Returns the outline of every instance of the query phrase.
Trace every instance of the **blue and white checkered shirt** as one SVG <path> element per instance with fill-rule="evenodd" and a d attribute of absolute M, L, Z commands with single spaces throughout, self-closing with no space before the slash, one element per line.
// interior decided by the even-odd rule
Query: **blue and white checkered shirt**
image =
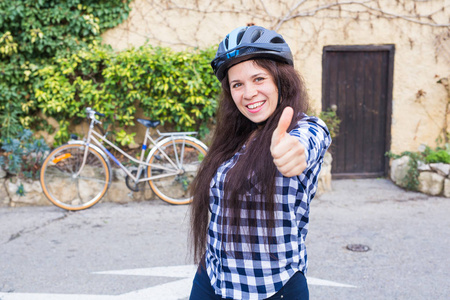
<path fill-rule="evenodd" d="M 247 241 L 237 244 L 238 249 L 234 249 L 233 243 L 224 241 L 222 233 L 227 231 L 221 223 L 223 215 L 223 200 L 225 179 L 229 170 L 234 166 L 242 152 L 238 152 L 234 156 L 219 167 L 215 176 L 210 183 L 210 202 L 211 220 L 209 226 L 205 259 L 207 272 L 216 294 L 228 299 L 265 299 L 275 294 L 298 270 L 306 274 L 307 266 L 307 256 L 305 246 L 305 239 L 308 231 L 309 213 L 309 205 L 317 190 L 318 176 L 325 153 L 331 143 L 331 139 L 327 127 L 323 121 L 315 117 L 304 116 L 289 134 L 297 137 L 306 148 L 307 167 L 301 175 L 289 178 L 283 176 L 278 172 L 276 179 L 275 229 L 276 243 L 268 245 L 263 243 L 250 245 Z M 262 234 L 267 226 L 263 224 L 264 220 L 258 220 L 258 233 Z M 241 255 L 230 255 L 226 250 L 237 251 Z M 246 213 L 242 212 L 241 218 L 245 218 Z"/>

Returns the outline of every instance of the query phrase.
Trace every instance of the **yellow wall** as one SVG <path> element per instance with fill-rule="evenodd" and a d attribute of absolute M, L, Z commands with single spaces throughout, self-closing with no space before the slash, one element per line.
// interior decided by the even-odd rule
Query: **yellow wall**
<path fill-rule="evenodd" d="M 350 45 L 395 44 L 393 98 L 391 136 L 391 151 L 397 153 L 407 150 L 415 151 L 422 143 L 433 147 L 446 118 L 445 109 L 448 95 L 444 85 L 436 83 L 440 78 L 450 76 L 450 50 L 449 13 L 450 9 L 448 0 L 422 1 L 399 0 L 343 1 L 330 0 L 278 1 L 250 0 L 233 1 L 207 0 L 135 0 L 132 4 L 132 10 L 128 21 L 103 34 L 104 41 L 118 50 L 134 46 L 140 46 L 147 42 L 153 45 L 168 46 L 177 49 L 189 47 L 205 47 L 219 43 L 226 34 L 237 27 L 252 23 L 276 30 L 284 36 L 294 53 L 295 65 L 306 80 L 313 108 L 321 110 L 322 72 L 322 55 L 323 47 L 329 45 Z M 419 90 L 426 92 L 422 97 L 416 97 Z M 417 15 L 431 15 L 431 18 L 418 18 Z M 352 2 L 352 4 L 336 4 L 336 2 Z"/>

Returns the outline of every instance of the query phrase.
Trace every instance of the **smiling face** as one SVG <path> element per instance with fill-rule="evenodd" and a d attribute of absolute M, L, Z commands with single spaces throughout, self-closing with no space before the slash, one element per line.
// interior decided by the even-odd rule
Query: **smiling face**
<path fill-rule="evenodd" d="M 231 95 L 237 107 L 242 114 L 254 123 L 260 123 L 266 121 L 273 113 L 277 107 L 278 99 L 278 90 L 273 77 L 267 70 L 260 67 L 252 60 L 245 61 L 233 66 L 228 71 L 228 76 Z"/>

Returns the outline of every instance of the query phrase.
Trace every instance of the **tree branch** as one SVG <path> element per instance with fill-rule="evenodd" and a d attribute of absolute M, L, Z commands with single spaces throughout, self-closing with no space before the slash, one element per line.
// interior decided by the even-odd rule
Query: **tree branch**
<path fill-rule="evenodd" d="M 366 2 L 370 2 L 372 0 L 367 0 L 360 2 L 361 1 L 356 1 L 338 2 L 326 5 L 320 6 L 312 10 L 303 12 L 293 15 L 291 15 L 292 9 L 289 12 L 284 18 L 280 19 L 279 23 L 277 25 L 274 30 L 278 30 L 281 26 L 281 25 L 287 21 L 301 17 L 308 17 L 313 16 L 318 12 L 320 11 L 329 9 L 333 7 L 345 5 L 357 4 L 361 4 Z M 298 8 L 299 4 L 298 2 L 296 6 L 295 4 L 295 8 Z M 306 1 L 301 1 L 300 5 Z"/>
<path fill-rule="evenodd" d="M 283 23 L 296 18 L 305 17 L 310 17 L 316 15 L 319 11 L 328 10 L 332 10 L 337 7 L 341 10 L 343 6 L 357 5 L 361 6 L 367 9 L 369 11 L 358 11 L 354 13 L 362 13 L 366 12 L 370 13 L 371 11 L 379 13 L 380 15 L 390 19 L 394 19 L 397 18 L 422 25 L 430 26 L 435 27 L 450 27 L 450 23 L 441 24 L 434 22 L 426 22 L 419 20 L 423 18 L 427 18 L 433 20 L 432 17 L 435 14 L 443 10 L 449 6 L 445 6 L 427 15 L 418 15 L 410 16 L 400 15 L 386 11 L 382 9 L 373 7 L 366 3 L 373 2 L 370 0 L 363 1 L 343 1 L 317 7 L 311 10 L 298 13 L 294 15 L 291 15 L 291 11 L 283 18 L 279 21 L 275 28 L 275 31 L 279 29 Z M 298 8 L 297 4 L 294 8 Z"/>

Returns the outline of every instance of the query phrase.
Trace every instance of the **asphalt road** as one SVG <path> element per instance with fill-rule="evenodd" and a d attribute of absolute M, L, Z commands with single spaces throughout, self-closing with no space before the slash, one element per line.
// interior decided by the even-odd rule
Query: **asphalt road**
<path fill-rule="evenodd" d="M 43 207 L 0 208 L 0 300 L 81 299 L 188 299 L 194 269 L 188 249 L 188 206 L 172 206 L 158 200 L 124 204 L 100 203 L 88 210 L 77 212 L 67 212 L 53 206 Z M 333 191 L 313 200 L 311 207 L 310 231 L 307 240 L 309 266 L 308 279 L 311 299 L 450 299 L 450 199 L 428 196 L 418 193 L 406 192 L 384 179 L 370 180 L 333 180 Z M 354 252 L 347 249 L 350 244 L 364 245 L 371 249 L 366 252 Z"/>

